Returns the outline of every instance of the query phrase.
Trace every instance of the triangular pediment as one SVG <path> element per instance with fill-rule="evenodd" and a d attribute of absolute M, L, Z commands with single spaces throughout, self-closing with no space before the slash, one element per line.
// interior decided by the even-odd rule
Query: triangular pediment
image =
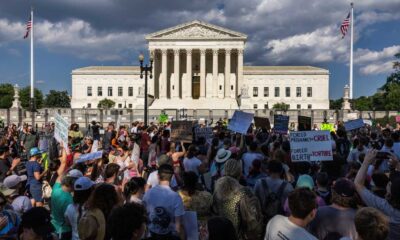
<path fill-rule="evenodd" d="M 199 40 L 197 39 L 214 40 L 218 39 L 222 40 L 231 39 L 244 40 L 244 41 L 248 38 L 245 34 L 237 32 L 224 28 L 214 25 L 196 20 L 188 23 L 183 24 L 170 28 L 166 29 L 147 35 L 146 38 L 148 40 Z"/>

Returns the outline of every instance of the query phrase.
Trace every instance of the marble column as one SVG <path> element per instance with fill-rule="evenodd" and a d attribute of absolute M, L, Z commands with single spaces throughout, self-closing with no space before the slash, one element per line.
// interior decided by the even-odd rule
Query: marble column
<path fill-rule="evenodd" d="M 216 98 L 218 97 L 218 49 L 213 49 L 213 84 L 212 89 L 213 97 Z"/>
<path fill-rule="evenodd" d="M 237 84 L 236 97 L 237 97 L 241 94 L 241 90 L 243 82 L 243 49 L 238 49 L 238 59 L 237 68 L 238 66 L 237 75 Z"/>
<path fill-rule="evenodd" d="M 159 86 L 160 88 L 159 93 L 160 99 L 163 98 L 167 98 L 167 49 L 163 49 L 161 50 L 162 54 L 162 67 L 160 81 Z"/>
<path fill-rule="evenodd" d="M 225 83 L 224 81 L 225 87 L 225 95 L 224 93 L 225 98 L 230 98 L 231 92 L 230 76 L 231 70 L 231 49 L 225 49 Z"/>
<path fill-rule="evenodd" d="M 186 75 L 187 77 L 184 85 L 186 86 L 184 89 L 185 94 L 181 94 L 187 97 L 185 98 L 192 98 L 192 49 L 186 49 L 186 58 L 187 56 L 186 65 Z"/>
<path fill-rule="evenodd" d="M 205 98 L 206 94 L 206 58 L 205 60 L 206 53 L 206 49 L 200 49 L 200 98 Z"/>
<path fill-rule="evenodd" d="M 179 61 L 179 56 L 180 50 L 178 49 L 174 49 L 174 77 L 173 88 L 173 90 L 171 86 L 171 92 L 172 98 L 179 98 L 179 94 L 180 90 L 179 81 L 180 74 L 178 73 L 180 72 L 179 67 L 180 62 Z"/>

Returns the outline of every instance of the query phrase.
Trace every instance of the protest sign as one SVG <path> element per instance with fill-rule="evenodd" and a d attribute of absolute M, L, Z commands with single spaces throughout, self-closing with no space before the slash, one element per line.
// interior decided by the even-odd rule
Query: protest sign
<path fill-rule="evenodd" d="M 291 159 L 293 162 L 310 161 L 329 161 L 333 160 L 332 147 L 331 139 L 329 131 L 303 131 L 301 132 L 290 132 L 290 137 Z"/>
<path fill-rule="evenodd" d="M 400 114 L 399 116 L 396 116 L 395 120 L 396 118 L 396 123 L 400 123 Z"/>
<path fill-rule="evenodd" d="M 287 134 L 288 130 L 289 118 L 289 116 L 279 115 L 274 115 L 274 132 L 282 134 Z"/>
<path fill-rule="evenodd" d="M 199 127 L 195 128 L 195 137 L 197 141 L 200 137 L 202 137 L 207 141 L 208 139 L 212 139 L 213 137 L 213 131 L 212 127 L 206 127 L 202 128 Z"/>
<path fill-rule="evenodd" d="M 191 142 L 193 140 L 192 123 L 191 121 L 173 121 L 171 124 L 171 139 L 175 141 L 189 141 Z"/>
<path fill-rule="evenodd" d="M 344 124 L 346 131 L 350 131 L 356 129 L 364 127 L 364 123 L 363 119 L 355 119 L 357 120 L 353 120 L 345 122 Z"/>
<path fill-rule="evenodd" d="M 369 119 L 363 119 L 363 123 L 369 125 L 369 126 L 373 126 L 373 121 Z"/>
<path fill-rule="evenodd" d="M 302 116 L 298 116 L 298 131 L 310 131 L 311 129 L 311 117 Z"/>
<path fill-rule="evenodd" d="M 65 119 L 60 115 L 57 113 L 55 113 L 55 119 L 54 117 L 55 123 L 54 136 L 58 142 L 63 142 L 64 148 L 67 149 L 68 149 L 68 132 L 69 124 L 66 119 Z"/>
<path fill-rule="evenodd" d="M 82 163 L 88 161 L 102 158 L 103 151 L 98 151 L 96 152 L 90 153 L 81 155 L 76 162 L 77 163 Z"/>
<path fill-rule="evenodd" d="M 329 131 L 331 132 L 335 131 L 334 124 L 324 122 L 324 123 L 321 124 L 321 130 L 325 131 Z"/>
<path fill-rule="evenodd" d="M 230 121 L 229 120 L 228 128 L 229 130 L 243 134 L 246 134 L 253 120 L 254 114 L 252 113 L 248 113 L 236 110 L 233 115 Z"/>
<path fill-rule="evenodd" d="M 168 122 L 168 115 L 166 114 L 160 114 L 159 117 L 159 123 L 164 123 Z"/>
<path fill-rule="evenodd" d="M 268 118 L 260 117 L 254 117 L 254 122 L 256 127 L 259 128 L 267 128 L 265 129 L 269 130 L 271 129 L 271 125 L 270 122 Z"/>

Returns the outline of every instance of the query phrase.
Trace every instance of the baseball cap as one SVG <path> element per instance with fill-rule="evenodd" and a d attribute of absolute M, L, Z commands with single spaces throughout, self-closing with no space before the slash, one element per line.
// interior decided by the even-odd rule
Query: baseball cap
<path fill-rule="evenodd" d="M 19 183 L 27 180 L 27 176 L 26 175 L 22 175 L 20 176 L 13 174 L 15 175 L 11 175 L 5 178 L 3 182 L 4 186 L 6 186 L 8 188 L 12 188 L 16 187 Z"/>
<path fill-rule="evenodd" d="M 32 148 L 30 150 L 30 156 L 34 156 L 42 154 L 42 151 L 38 150 L 40 149 L 36 147 Z"/>
<path fill-rule="evenodd" d="M 335 183 L 333 187 L 333 190 L 338 194 L 343 197 L 352 197 L 355 193 L 356 191 L 355 186 L 353 182 L 345 178 L 339 178 Z"/>
<path fill-rule="evenodd" d="M 69 177 L 78 178 L 83 177 L 83 176 L 82 172 L 76 169 L 73 169 L 69 171 L 66 176 Z"/>
<path fill-rule="evenodd" d="M 81 191 L 90 189 L 95 183 L 92 181 L 87 177 L 80 177 L 75 181 L 74 188 L 75 191 Z"/>

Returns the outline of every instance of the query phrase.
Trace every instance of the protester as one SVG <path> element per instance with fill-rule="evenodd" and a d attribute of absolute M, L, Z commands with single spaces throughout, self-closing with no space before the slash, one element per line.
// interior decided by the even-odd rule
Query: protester
<path fill-rule="evenodd" d="M 357 240 L 372 240 L 387 239 L 389 232 L 389 223 L 387 217 L 378 210 L 370 207 L 360 209 L 355 216 L 355 226 L 358 236 Z"/>
<path fill-rule="evenodd" d="M 29 153 L 30 157 L 29 161 L 26 163 L 27 175 L 27 183 L 29 187 L 29 190 L 32 196 L 32 206 L 43 206 L 42 189 L 42 179 L 45 174 L 46 176 L 47 170 L 44 170 L 41 164 L 41 159 L 42 153 L 38 148 L 34 147 L 35 148 L 31 148 Z"/>
<path fill-rule="evenodd" d="M 133 202 L 138 204 L 142 204 L 143 202 L 143 197 L 145 192 L 145 188 L 146 182 L 143 178 L 139 177 L 134 177 L 129 180 L 124 187 L 124 191 L 125 201 L 127 203 Z"/>
<path fill-rule="evenodd" d="M 50 240 L 54 240 L 58 239 L 54 233 L 54 229 L 51 223 L 51 219 L 50 214 L 48 210 L 42 207 L 34 207 L 23 214 L 19 232 L 20 232 L 20 239 Z"/>
<path fill-rule="evenodd" d="M 32 208 L 32 205 L 30 200 L 25 194 L 26 189 L 25 185 L 27 178 L 26 174 L 21 176 L 15 175 L 11 175 L 6 178 L 5 178 L 3 183 L 5 187 L 15 191 L 9 196 L 13 210 L 20 216 L 27 211 Z"/>

